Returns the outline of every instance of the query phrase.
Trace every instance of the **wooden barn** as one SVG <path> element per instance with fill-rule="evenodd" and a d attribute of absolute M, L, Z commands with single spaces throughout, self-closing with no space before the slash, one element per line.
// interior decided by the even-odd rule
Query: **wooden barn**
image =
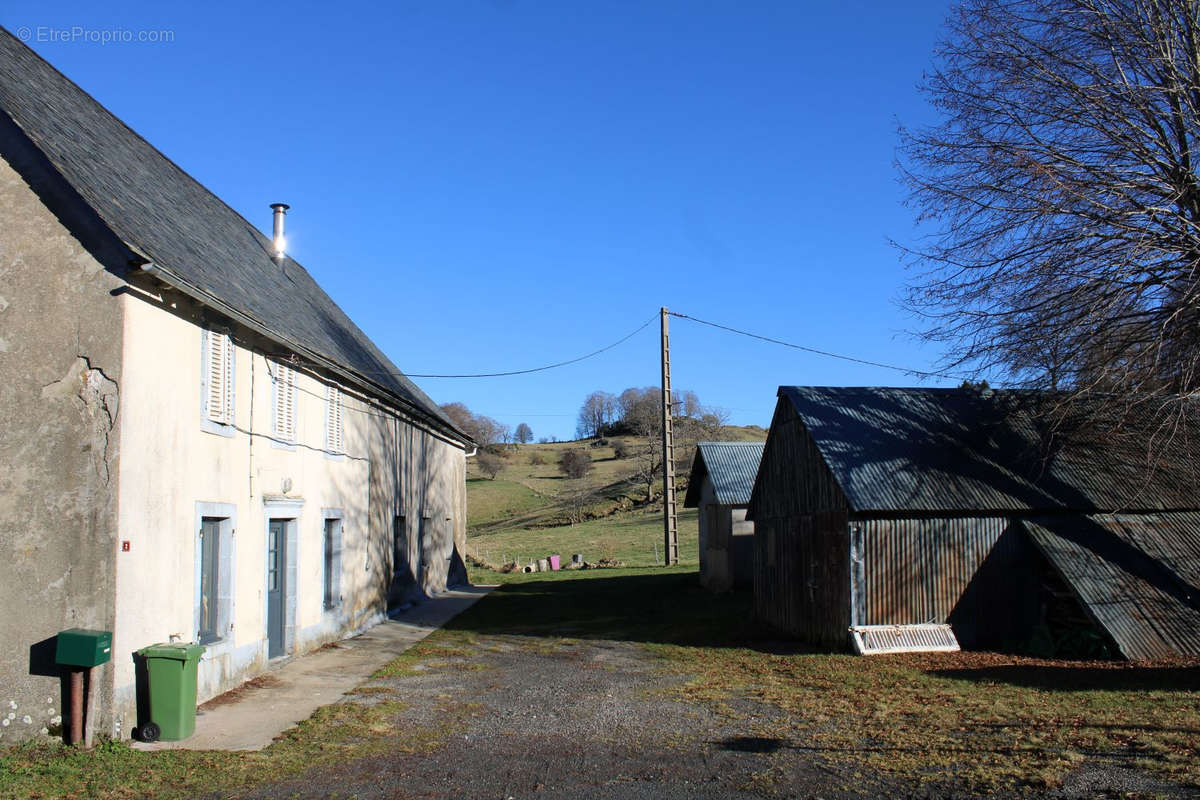
<path fill-rule="evenodd" d="M 747 588 L 752 585 L 754 524 L 746 520 L 746 511 L 763 450 L 763 442 L 702 442 L 697 445 L 684 504 L 685 508 L 698 508 L 700 581 L 710 591 L 721 592 L 736 588 Z"/>
<path fill-rule="evenodd" d="M 754 603 L 757 616 L 802 639 L 841 649 L 854 641 L 862 651 L 867 632 L 889 631 L 903 647 L 908 628 L 948 626 L 962 647 L 1058 651 L 1094 643 L 1098 652 L 1139 660 L 1200 653 L 1200 512 L 1188 431 L 1181 431 L 1153 471 L 1147 465 L 1145 441 L 1121 445 L 1084 436 L 1048 437 L 1031 406 L 1036 396 L 1028 392 L 950 389 L 782 387 L 747 514 L 755 524 Z"/>

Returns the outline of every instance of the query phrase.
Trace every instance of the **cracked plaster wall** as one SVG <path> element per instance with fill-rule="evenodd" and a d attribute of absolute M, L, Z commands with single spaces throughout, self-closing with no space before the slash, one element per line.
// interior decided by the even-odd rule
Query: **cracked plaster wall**
<path fill-rule="evenodd" d="M 110 293 L 123 284 L 92 255 L 38 196 L 53 192 L 70 207 L 70 197 L 54 184 L 54 177 L 4 139 L 0 141 L 0 450 L 4 455 L 0 470 L 0 608 L 0 746 L 55 730 L 63 713 L 62 687 L 54 669 L 51 637 L 69 626 L 112 630 L 114 615 L 114 562 L 116 551 L 116 475 L 122 343 L 121 301 Z M 112 696 L 111 666 L 98 669 L 92 719 L 96 732 L 110 732 Z"/>

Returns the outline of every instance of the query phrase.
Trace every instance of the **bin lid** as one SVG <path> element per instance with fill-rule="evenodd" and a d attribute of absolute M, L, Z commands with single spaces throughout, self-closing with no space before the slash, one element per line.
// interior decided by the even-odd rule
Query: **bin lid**
<path fill-rule="evenodd" d="M 181 661 L 198 660 L 206 650 L 206 646 L 196 643 L 159 643 L 139 649 L 136 653 L 146 658 L 160 658 L 177 660 Z"/>

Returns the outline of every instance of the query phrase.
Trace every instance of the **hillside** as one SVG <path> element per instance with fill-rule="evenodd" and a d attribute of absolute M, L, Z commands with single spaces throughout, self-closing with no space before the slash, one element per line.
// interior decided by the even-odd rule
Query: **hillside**
<path fill-rule="evenodd" d="M 656 474 L 651 483 L 656 501 L 647 505 L 647 482 L 639 474 L 639 453 L 645 442 L 634 437 L 614 437 L 607 439 L 524 445 L 503 451 L 503 465 L 493 479 L 483 474 L 476 459 L 467 461 L 468 549 L 471 556 L 494 565 L 516 560 L 522 563 L 556 552 L 567 558 L 573 553 L 582 553 L 586 561 L 615 558 L 630 566 L 651 566 L 662 561 L 661 474 Z M 697 523 L 695 510 L 680 510 L 680 563 L 697 564 Z M 558 465 L 562 454 L 575 448 L 591 455 L 593 469 L 585 478 L 565 478 Z M 767 431 L 756 426 L 730 427 L 721 438 L 728 441 L 764 441 Z M 678 498 L 681 505 L 688 478 L 686 468 L 677 476 Z M 623 445 L 626 455 L 617 457 Z"/>

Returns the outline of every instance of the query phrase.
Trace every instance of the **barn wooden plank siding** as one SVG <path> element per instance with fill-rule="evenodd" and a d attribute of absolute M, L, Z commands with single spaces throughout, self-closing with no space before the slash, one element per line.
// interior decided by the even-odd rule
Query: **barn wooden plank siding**
<path fill-rule="evenodd" d="M 1111 650 L 1133 660 L 1200 651 L 1200 517 L 1190 485 L 1194 473 L 1186 445 L 1169 455 L 1160 471 L 1147 475 L 1138 460 L 1111 443 L 1082 440 L 1061 445 L 1052 458 L 1045 458 L 1032 393 L 964 390 L 782 387 L 747 514 L 755 522 L 754 605 L 757 617 L 799 638 L 833 647 L 847 647 L 851 625 L 950 624 L 963 647 L 1012 648 L 1045 630 L 1051 598 L 1075 596 L 1081 623 L 1109 642 Z M 1142 513 L 1111 517 L 1118 510 Z"/>
<path fill-rule="evenodd" d="M 756 521 L 755 546 L 755 614 L 775 627 L 816 643 L 832 646 L 844 646 L 850 621 L 849 547 L 846 514 L 842 512 L 825 512 Z"/>
<path fill-rule="evenodd" d="M 776 410 L 751 499 L 755 529 L 755 559 L 754 604 L 756 615 L 778 628 L 814 642 L 830 645 L 843 645 L 850 622 L 848 573 L 849 569 L 848 504 L 791 405 L 780 403 Z"/>

